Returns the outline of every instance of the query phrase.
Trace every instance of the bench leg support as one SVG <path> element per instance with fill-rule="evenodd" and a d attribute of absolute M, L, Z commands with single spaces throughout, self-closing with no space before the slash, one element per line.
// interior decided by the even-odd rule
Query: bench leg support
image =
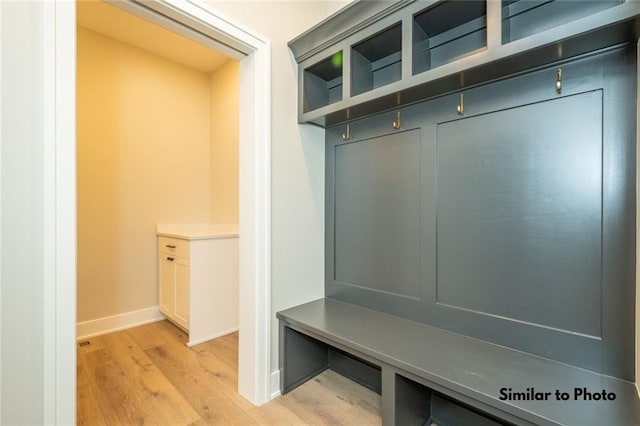
<path fill-rule="evenodd" d="M 396 422 L 395 403 L 396 398 L 395 391 L 396 393 L 395 380 L 395 372 L 392 368 L 383 365 L 381 370 L 382 382 L 382 390 L 381 394 L 382 400 L 382 426 L 395 426 Z"/>

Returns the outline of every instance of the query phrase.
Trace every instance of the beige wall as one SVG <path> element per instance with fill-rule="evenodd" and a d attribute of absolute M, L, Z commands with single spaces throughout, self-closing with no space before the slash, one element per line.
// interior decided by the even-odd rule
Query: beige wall
<path fill-rule="evenodd" d="M 274 373 L 278 370 L 278 331 L 275 313 L 280 310 L 324 296 L 324 130 L 314 126 L 297 124 L 297 66 L 286 43 L 348 3 L 343 1 L 209 1 L 210 5 L 231 19 L 261 34 L 270 40 L 271 46 L 271 214 L 272 218 L 271 253 L 272 258 L 271 293 L 272 305 L 271 350 L 271 368 Z M 272 392 L 278 389 L 277 376 L 272 376 Z"/>
<path fill-rule="evenodd" d="M 238 192 L 239 160 L 238 144 L 239 132 L 238 114 L 239 106 L 239 62 L 231 60 L 211 74 L 211 223 L 238 223 Z"/>
<path fill-rule="evenodd" d="M 78 81 L 77 85 L 78 143 L 78 322 L 85 321 L 157 306 L 157 269 L 155 227 L 157 223 L 208 223 L 212 216 L 212 157 L 211 140 L 212 80 L 211 76 L 79 27 L 78 32 Z M 225 200 L 233 197 L 233 190 L 227 190 Z M 220 211 L 231 211 L 232 207 L 220 208 Z M 218 182 L 216 187 L 224 187 L 225 182 Z M 226 97 L 233 97 L 229 90 Z"/>

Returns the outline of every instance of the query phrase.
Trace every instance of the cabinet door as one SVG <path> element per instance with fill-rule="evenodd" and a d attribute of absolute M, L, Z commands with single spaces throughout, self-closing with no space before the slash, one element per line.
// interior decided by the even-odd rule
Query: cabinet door
<path fill-rule="evenodd" d="M 159 288 L 160 294 L 160 308 L 162 312 L 169 316 L 173 315 L 175 304 L 175 273 L 174 258 L 164 253 L 159 253 L 159 280 L 160 284 Z"/>
<path fill-rule="evenodd" d="M 179 324 L 188 329 L 189 327 L 189 282 L 190 278 L 189 267 L 189 263 L 187 259 L 176 257 L 174 262 L 175 272 L 175 319 Z"/>

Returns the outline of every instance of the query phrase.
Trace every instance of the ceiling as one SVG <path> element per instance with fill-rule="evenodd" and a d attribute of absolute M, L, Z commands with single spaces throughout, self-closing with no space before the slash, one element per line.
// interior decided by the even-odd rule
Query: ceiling
<path fill-rule="evenodd" d="M 214 71 L 231 58 L 201 45 L 193 41 L 119 9 L 101 0 L 83 0 L 77 2 L 77 22 L 78 26 L 85 28 L 174 61 L 203 72 L 210 73 Z"/>

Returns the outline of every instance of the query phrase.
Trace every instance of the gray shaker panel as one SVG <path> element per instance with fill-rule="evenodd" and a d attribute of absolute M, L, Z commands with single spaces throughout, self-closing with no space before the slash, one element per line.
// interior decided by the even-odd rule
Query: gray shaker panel
<path fill-rule="evenodd" d="M 460 98 L 457 94 L 402 108 L 402 130 L 419 128 L 422 148 L 420 225 L 421 241 L 421 293 L 418 299 L 342 283 L 334 280 L 335 218 L 334 154 L 337 146 L 390 133 L 396 112 L 392 111 L 352 122 L 350 126 L 351 139 L 345 142 L 341 136 L 347 130 L 345 125 L 326 129 L 326 234 L 325 257 L 326 296 L 457 332 L 628 380 L 634 380 L 635 251 L 636 150 L 635 143 L 636 57 L 635 46 L 630 46 L 574 61 L 465 91 L 465 116 L 457 116 L 455 111 Z M 436 151 L 438 123 L 448 123 L 456 119 L 464 121 L 477 117 L 528 107 L 540 102 L 551 106 L 554 100 L 591 93 L 602 93 L 601 234 L 602 299 L 600 304 L 602 324 L 598 327 L 600 339 L 538 323 L 479 312 L 468 308 L 452 307 L 437 299 L 437 254 L 436 222 L 444 217 L 442 213 L 437 218 Z M 583 294 L 578 291 L 567 306 L 570 311 L 583 309 Z M 555 92 L 556 69 L 560 66 L 563 70 L 563 87 L 561 95 Z M 500 123 L 506 126 L 527 126 L 527 120 L 520 123 Z M 588 126 L 592 124 L 585 118 L 580 125 Z M 572 166 L 580 162 L 578 155 Z M 505 175 L 502 180 L 513 179 Z"/>
<path fill-rule="evenodd" d="M 437 131 L 437 303 L 589 336 L 601 337 L 602 311 L 602 263 L 602 91 L 594 91 L 440 124 Z"/>
<path fill-rule="evenodd" d="M 334 156 L 335 220 L 334 244 L 335 250 L 333 278 L 337 282 L 366 289 L 414 298 L 420 298 L 420 158 L 421 140 L 419 130 L 411 130 L 335 146 Z"/>

